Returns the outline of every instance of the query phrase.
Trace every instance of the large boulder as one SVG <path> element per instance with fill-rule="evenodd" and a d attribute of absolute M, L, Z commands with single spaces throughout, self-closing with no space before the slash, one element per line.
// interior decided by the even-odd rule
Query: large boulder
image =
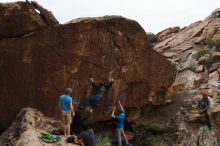
<path fill-rule="evenodd" d="M 212 55 L 213 62 L 220 62 L 220 52 L 214 52 Z"/>
<path fill-rule="evenodd" d="M 51 12 L 44 9 L 36 2 L 16 2 L 14 3 L 0 3 L 0 39 L 11 37 L 18 37 L 25 34 L 38 30 L 45 27 L 53 25 L 58 24 L 58 22 L 55 18 Z"/>
<path fill-rule="evenodd" d="M 72 97 L 77 97 L 81 101 L 87 96 L 91 95 L 91 86 L 88 79 L 93 77 L 96 83 L 107 82 L 109 77 L 113 77 L 115 80 L 112 87 L 104 97 L 101 102 L 101 107 L 96 110 L 93 114 L 93 121 L 100 121 L 109 119 L 112 108 L 116 104 L 119 96 L 128 112 L 128 119 L 134 120 L 133 115 L 129 116 L 129 113 L 139 109 L 143 106 L 150 103 L 155 102 L 165 96 L 166 90 L 174 81 L 176 76 L 176 70 L 175 66 L 154 50 L 150 46 L 147 40 L 147 36 L 145 32 L 137 22 L 122 17 L 112 16 L 108 16 L 100 18 L 87 18 L 75 20 L 63 25 L 55 25 L 29 34 L 22 37 L 5 39 L 0 41 L 0 48 L 1 52 L 0 57 L 0 115 L 0 127 L 8 127 L 15 117 L 17 112 L 24 106 L 36 107 L 45 114 L 50 116 L 59 117 L 58 108 L 59 97 L 67 86 L 73 89 Z"/>

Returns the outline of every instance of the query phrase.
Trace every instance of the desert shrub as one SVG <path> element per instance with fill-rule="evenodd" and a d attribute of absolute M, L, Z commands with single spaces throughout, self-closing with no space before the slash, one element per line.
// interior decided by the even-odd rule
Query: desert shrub
<path fill-rule="evenodd" d="M 206 46 L 207 44 L 209 48 L 211 48 L 215 46 L 215 41 L 211 39 L 207 39 L 206 42 Z"/>
<path fill-rule="evenodd" d="M 207 39 L 206 41 L 206 45 L 207 44 L 209 48 L 211 48 L 215 46 L 217 51 L 220 52 L 220 40 Z"/>
<path fill-rule="evenodd" d="M 213 58 L 211 57 L 210 57 L 206 60 L 205 65 L 208 67 L 210 67 L 213 62 Z"/>
<path fill-rule="evenodd" d="M 194 55 L 196 59 L 198 59 L 203 56 L 209 53 L 209 49 L 205 48 L 205 49 L 199 51 Z"/>
<path fill-rule="evenodd" d="M 161 123 L 155 121 L 151 121 L 145 119 L 141 120 L 140 120 L 137 125 L 137 122 L 134 126 L 134 128 L 141 132 L 145 132 L 147 130 L 155 131 L 156 132 L 163 131 L 166 127 Z"/>
<path fill-rule="evenodd" d="M 134 130 L 135 128 L 136 139 L 138 143 L 143 145 L 150 146 L 170 146 L 171 141 L 170 140 L 167 136 L 167 138 L 163 136 L 167 131 L 168 130 L 165 123 L 163 123 L 160 121 L 159 121 L 152 119 L 150 120 L 144 118 L 137 120 L 133 125 Z"/>
<path fill-rule="evenodd" d="M 152 135 L 147 137 L 143 140 L 143 144 L 153 146 L 169 146 L 169 145 L 163 138 L 159 136 L 154 136 Z"/>
<path fill-rule="evenodd" d="M 215 46 L 217 51 L 220 52 L 220 40 L 215 40 Z"/>
<path fill-rule="evenodd" d="M 159 37 L 156 35 L 152 33 L 149 33 L 148 35 L 148 39 L 151 44 L 154 44 L 160 41 Z"/>
<path fill-rule="evenodd" d="M 97 141 L 97 142 L 96 146 L 111 146 L 111 144 L 108 138 L 106 137 L 99 137 Z"/>
<path fill-rule="evenodd" d="M 213 134 L 215 133 L 211 132 L 210 132 L 209 128 L 206 126 L 203 126 L 199 127 L 199 128 L 196 134 L 192 135 L 190 139 L 186 141 L 187 142 L 183 144 L 189 146 L 199 146 L 197 145 L 203 146 L 207 146 L 207 145 L 211 146 L 215 146 L 217 141 L 217 136 L 216 138 Z M 202 139 L 201 136 L 204 136 Z"/>

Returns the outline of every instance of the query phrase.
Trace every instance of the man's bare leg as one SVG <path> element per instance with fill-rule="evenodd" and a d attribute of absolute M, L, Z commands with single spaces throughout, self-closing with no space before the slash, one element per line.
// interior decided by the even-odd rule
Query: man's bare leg
<path fill-rule="evenodd" d="M 70 136 L 70 124 L 67 124 L 67 136 Z"/>
<path fill-rule="evenodd" d="M 64 135 L 66 138 L 67 134 L 67 128 L 66 124 L 63 125 L 64 131 Z"/>

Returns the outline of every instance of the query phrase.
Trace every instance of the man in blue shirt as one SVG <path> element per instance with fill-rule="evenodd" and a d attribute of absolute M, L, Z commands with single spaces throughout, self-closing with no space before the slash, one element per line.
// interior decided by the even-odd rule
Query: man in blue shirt
<path fill-rule="evenodd" d="M 124 129 L 124 128 L 125 112 L 123 107 L 120 102 L 119 100 L 118 104 L 119 102 L 119 108 L 120 108 L 119 110 L 120 114 L 116 116 L 115 115 L 115 111 L 116 107 L 115 106 L 112 112 L 111 116 L 116 119 L 117 123 L 117 131 L 118 145 L 121 146 L 122 146 L 122 142 L 121 137 L 122 135 L 125 141 L 126 145 L 129 145 L 129 143 L 125 134 Z"/>
<path fill-rule="evenodd" d="M 72 90 L 71 88 L 67 88 L 65 91 L 65 94 L 60 96 L 60 107 L 62 111 L 62 119 L 64 131 L 64 136 L 70 135 L 70 125 L 72 120 L 71 111 L 73 116 L 75 115 L 75 114 L 73 106 L 72 98 L 70 96 L 71 92 L 72 94 Z"/>

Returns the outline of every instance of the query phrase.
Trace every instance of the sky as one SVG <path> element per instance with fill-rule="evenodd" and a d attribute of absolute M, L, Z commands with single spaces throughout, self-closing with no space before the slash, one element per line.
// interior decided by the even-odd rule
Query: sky
<path fill-rule="evenodd" d="M 146 32 L 151 32 L 156 33 L 161 31 L 169 27 L 173 27 L 178 26 L 182 27 L 187 26 L 192 23 L 204 19 L 212 13 L 216 8 L 220 8 L 220 0 L 35 0 L 45 8 L 49 10 L 53 13 L 60 23 L 64 23 L 76 18 L 85 17 L 98 17 L 108 15 L 119 15 L 131 19 L 135 20 L 144 28 Z M 0 0 L 0 2 L 12 2 L 17 0 Z"/>

